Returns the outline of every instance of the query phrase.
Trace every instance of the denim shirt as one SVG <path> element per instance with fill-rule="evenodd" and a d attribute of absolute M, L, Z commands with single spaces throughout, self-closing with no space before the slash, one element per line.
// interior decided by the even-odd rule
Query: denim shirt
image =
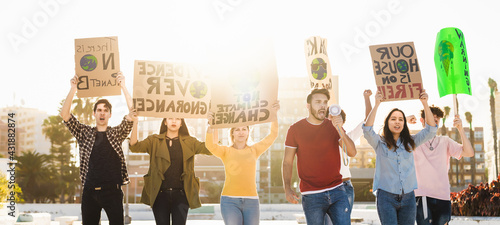
<path fill-rule="evenodd" d="M 376 154 L 376 166 L 373 187 L 374 195 L 378 189 L 380 189 L 395 194 L 404 194 L 409 193 L 418 188 L 415 170 L 413 152 L 406 151 L 400 139 L 398 139 L 396 151 L 388 149 L 387 145 L 381 136 L 375 133 L 372 126 L 363 126 L 364 137 L 374 149 Z M 437 126 L 433 127 L 427 124 L 425 125 L 427 126 L 415 135 L 412 135 L 416 147 L 426 142 L 436 135 L 437 130 Z"/>

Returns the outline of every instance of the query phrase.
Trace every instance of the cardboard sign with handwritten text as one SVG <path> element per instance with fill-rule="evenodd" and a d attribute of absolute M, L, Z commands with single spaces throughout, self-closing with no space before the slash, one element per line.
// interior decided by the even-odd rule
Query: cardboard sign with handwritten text
<path fill-rule="evenodd" d="M 121 90 L 116 80 L 117 73 L 120 71 L 118 44 L 118 37 L 101 37 L 99 38 L 93 38 L 75 39 L 75 72 L 79 77 L 77 83 L 77 97 L 91 97 L 121 95 Z"/>
<path fill-rule="evenodd" d="M 327 39 L 318 36 L 314 36 L 305 40 L 304 47 L 305 54 L 306 58 L 306 66 L 309 76 L 310 85 L 311 89 L 327 89 L 330 94 L 330 99 L 329 104 L 338 104 L 337 98 L 337 94 L 338 90 L 333 89 L 338 87 L 333 78 L 330 61 L 327 52 Z"/>
<path fill-rule="evenodd" d="M 161 62 L 136 60 L 134 63 L 134 82 L 133 97 L 134 107 L 137 111 L 139 116 L 143 116 L 163 118 L 169 117 L 180 118 L 206 118 L 210 102 L 210 94 L 209 80 L 205 77 L 201 67 L 186 63 L 181 63 Z"/>
<path fill-rule="evenodd" d="M 381 91 L 386 101 L 390 101 L 414 99 L 418 99 L 423 89 L 423 85 L 417 57 L 413 42 L 407 42 L 403 43 L 399 43 L 379 45 L 373 45 L 369 47 L 372 59 L 373 66 L 377 88 L 378 91 Z"/>
<path fill-rule="evenodd" d="M 273 45 L 269 40 L 253 39 L 243 41 L 244 45 L 236 47 L 232 46 L 230 50 L 226 50 L 225 55 L 220 57 L 211 71 L 212 81 L 212 95 L 210 111 L 214 113 L 214 119 L 208 122 L 215 128 L 225 128 L 243 126 L 271 122 L 277 119 L 275 111 L 272 109 L 272 105 L 277 101 L 278 89 L 278 78 Z"/>

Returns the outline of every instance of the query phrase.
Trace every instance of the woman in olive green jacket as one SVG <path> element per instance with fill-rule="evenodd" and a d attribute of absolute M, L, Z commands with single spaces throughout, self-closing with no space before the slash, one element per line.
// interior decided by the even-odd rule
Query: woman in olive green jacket
<path fill-rule="evenodd" d="M 178 118 L 164 118 L 160 130 L 160 134 L 151 135 L 142 141 L 137 142 L 137 121 L 134 122 L 130 143 L 130 151 L 135 152 L 149 153 L 150 157 L 150 166 L 148 172 L 144 177 L 144 186 L 141 199 L 142 202 L 152 207 L 156 222 L 156 224 L 170 224 L 170 215 L 172 215 L 172 224 L 185 224 L 186 222 L 188 209 L 201 207 L 201 203 L 199 197 L 199 178 L 195 177 L 194 168 L 194 154 L 211 154 L 206 148 L 204 143 L 189 135 L 184 119 Z"/>

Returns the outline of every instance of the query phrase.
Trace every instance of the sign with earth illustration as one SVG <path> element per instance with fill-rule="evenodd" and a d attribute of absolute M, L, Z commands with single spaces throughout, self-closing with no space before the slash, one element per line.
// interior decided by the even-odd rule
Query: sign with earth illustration
<path fill-rule="evenodd" d="M 165 118 L 165 117 L 188 118 L 206 118 L 210 102 L 210 92 L 209 81 L 204 74 L 201 67 L 192 64 L 182 63 L 147 61 L 136 60 L 134 63 L 134 75 L 133 98 L 134 107 L 137 111 L 139 116 Z"/>
<path fill-rule="evenodd" d="M 121 94 L 121 90 L 116 81 L 117 74 L 120 70 L 118 44 L 118 37 L 100 37 L 98 38 L 93 38 L 75 39 L 75 69 L 76 73 L 79 77 L 77 84 L 77 97 L 93 97 L 119 95 Z"/>
<path fill-rule="evenodd" d="M 306 63 L 306 67 L 309 75 L 310 85 L 311 89 L 325 89 L 329 90 L 331 98 L 330 99 L 329 104 L 339 104 L 336 101 L 337 98 L 335 94 L 337 92 L 332 88 L 335 88 L 335 82 L 332 77 L 331 67 L 327 52 L 327 39 L 318 36 L 314 36 L 305 40 L 304 49 L 305 47 Z"/>
<path fill-rule="evenodd" d="M 423 89 L 421 74 L 413 41 L 404 43 L 398 43 L 379 45 L 373 45 L 369 47 L 371 55 L 377 88 L 378 91 L 381 91 L 386 101 L 391 101 L 413 99 L 418 99 Z"/>
<path fill-rule="evenodd" d="M 213 128 L 225 128 L 250 125 L 271 122 L 277 119 L 275 111 L 272 110 L 272 105 L 277 101 L 278 89 L 278 79 L 273 44 L 268 39 L 248 38 L 241 42 L 246 45 L 238 46 L 232 46 L 231 49 L 223 48 L 224 56 L 219 56 L 215 62 L 211 63 L 212 67 L 210 71 L 212 90 L 211 106 L 210 111 L 214 113 L 214 117 L 213 121 L 209 121 Z"/>

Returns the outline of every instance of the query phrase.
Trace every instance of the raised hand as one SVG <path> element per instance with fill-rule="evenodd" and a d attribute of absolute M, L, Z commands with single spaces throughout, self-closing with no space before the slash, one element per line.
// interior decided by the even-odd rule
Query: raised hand
<path fill-rule="evenodd" d="M 406 117 L 407 123 L 412 124 L 416 124 L 417 122 L 417 120 L 415 116 L 414 115 L 410 115 Z"/>
<path fill-rule="evenodd" d="M 455 117 L 453 121 L 453 126 L 460 130 L 463 129 L 462 122 L 462 121 L 459 115 L 455 115 Z"/>
<path fill-rule="evenodd" d="M 367 98 L 371 96 L 372 95 L 372 91 L 370 89 L 366 89 L 365 91 L 364 89 L 363 95 L 366 99 Z"/>
<path fill-rule="evenodd" d="M 425 91 L 425 88 L 420 94 L 419 98 L 422 103 L 427 103 L 428 99 L 428 95 Z"/>
<path fill-rule="evenodd" d="M 272 109 L 276 111 L 277 112 L 280 108 L 280 104 L 278 99 L 272 106 Z"/>
<path fill-rule="evenodd" d="M 117 82 L 120 87 L 124 87 L 125 85 L 125 78 L 122 72 L 120 71 L 116 74 L 118 75 L 116 79 L 117 79 Z"/>
<path fill-rule="evenodd" d="M 135 122 L 138 121 L 138 117 L 136 109 L 131 109 L 133 110 L 130 110 L 128 115 L 131 119 L 131 120 Z"/>
<path fill-rule="evenodd" d="M 78 75 L 75 74 L 74 76 L 70 81 L 71 89 L 73 89 L 77 87 Z"/>
<path fill-rule="evenodd" d="M 375 103 L 378 104 L 379 104 L 385 100 L 385 96 L 384 98 L 381 92 L 382 91 L 377 91 L 376 95 L 375 96 Z"/>

